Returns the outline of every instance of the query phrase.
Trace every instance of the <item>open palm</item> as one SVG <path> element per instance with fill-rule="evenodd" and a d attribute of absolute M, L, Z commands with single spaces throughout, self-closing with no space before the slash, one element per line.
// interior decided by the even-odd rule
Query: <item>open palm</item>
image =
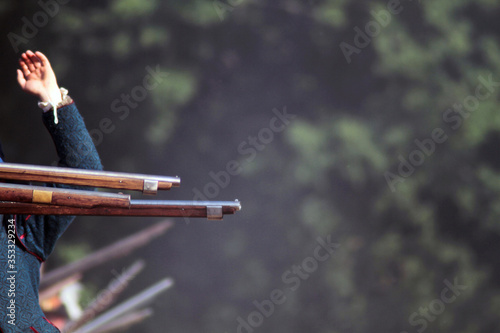
<path fill-rule="evenodd" d="M 19 62 L 21 68 L 17 70 L 18 76 L 18 82 L 23 91 L 27 92 L 36 96 L 43 102 L 58 102 L 61 100 L 61 96 L 55 75 L 47 58 L 40 52 L 33 53 L 32 51 L 28 51 L 23 53 Z"/>

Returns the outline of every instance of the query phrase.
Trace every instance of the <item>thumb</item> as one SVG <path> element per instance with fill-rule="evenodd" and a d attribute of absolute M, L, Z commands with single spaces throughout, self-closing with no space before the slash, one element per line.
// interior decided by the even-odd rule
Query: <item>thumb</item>
<path fill-rule="evenodd" d="M 17 80 L 20 86 L 20 87 L 24 89 L 25 83 L 26 85 L 26 80 L 24 76 L 24 75 L 20 69 L 17 69 Z"/>

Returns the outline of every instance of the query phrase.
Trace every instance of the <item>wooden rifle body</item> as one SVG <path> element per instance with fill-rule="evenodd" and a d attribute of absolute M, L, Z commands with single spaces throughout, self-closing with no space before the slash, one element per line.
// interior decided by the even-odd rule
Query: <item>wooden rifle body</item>
<path fill-rule="evenodd" d="M 182 201 L 160 200 L 132 200 L 130 195 L 86 190 L 60 188 L 45 186 L 19 185 L 15 184 L 0 183 L 0 214 L 53 215 L 129 216 L 198 217 L 205 217 L 212 220 L 221 220 L 225 214 L 233 214 L 241 209 L 240 201 Z M 0 163 L 0 179 L 6 179 L 11 181 L 47 182 L 71 185 L 141 191 L 145 194 L 154 194 L 159 190 L 168 190 L 173 187 L 180 185 L 180 177 L 171 177 L 124 173 L 53 167 L 41 167 L 29 165 Z"/>

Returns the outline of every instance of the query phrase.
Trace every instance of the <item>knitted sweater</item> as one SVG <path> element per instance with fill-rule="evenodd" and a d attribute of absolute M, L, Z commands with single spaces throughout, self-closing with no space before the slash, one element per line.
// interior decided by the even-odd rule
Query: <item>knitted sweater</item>
<path fill-rule="evenodd" d="M 40 279 L 40 267 L 42 262 L 46 260 L 53 250 L 56 242 L 75 217 L 69 216 L 46 216 L 0 215 L 2 226 L 0 233 L 0 332 L 11 333 L 32 332 L 48 333 L 60 331 L 46 319 L 39 305 L 38 291 Z M 59 157 L 59 166 L 86 169 L 103 170 L 95 146 L 74 103 L 58 109 L 59 123 L 54 124 L 54 116 L 52 112 L 43 113 L 43 121 L 53 140 Z M 47 186 L 68 187 L 63 185 L 46 184 Z"/>

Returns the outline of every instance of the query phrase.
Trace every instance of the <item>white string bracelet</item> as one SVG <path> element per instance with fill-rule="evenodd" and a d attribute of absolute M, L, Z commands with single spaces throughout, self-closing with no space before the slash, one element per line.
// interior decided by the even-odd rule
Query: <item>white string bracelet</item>
<path fill-rule="evenodd" d="M 61 95 L 61 99 L 58 101 L 38 102 L 38 106 L 45 112 L 46 112 L 52 109 L 53 110 L 54 118 L 54 124 L 58 124 L 59 120 L 58 119 L 57 110 L 58 106 L 62 104 L 63 101 L 67 98 L 68 94 L 68 90 L 64 88 L 60 88 Z"/>

